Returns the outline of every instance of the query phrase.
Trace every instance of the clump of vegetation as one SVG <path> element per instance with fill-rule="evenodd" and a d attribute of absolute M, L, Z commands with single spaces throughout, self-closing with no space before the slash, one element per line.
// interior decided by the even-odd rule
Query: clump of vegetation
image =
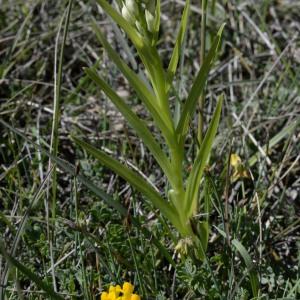
<path fill-rule="evenodd" d="M 297 299 L 300 293 L 299 276 L 299 179 L 299 75 L 298 38 L 293 29 L 297 24 L 297 5 L 287 2 L 262 1 L 254 4 L 208 1 L 202 0 L 200 5 L 191 1 L 112 1 L 99 0 L 85 3 L 69 0 L 65 3 L 27 2 L 13 6 L 4 1 L 0 13 L 1 50 L 0 73 L 0 125 L 0 228 L 0 299 L 250 299 Z"/>

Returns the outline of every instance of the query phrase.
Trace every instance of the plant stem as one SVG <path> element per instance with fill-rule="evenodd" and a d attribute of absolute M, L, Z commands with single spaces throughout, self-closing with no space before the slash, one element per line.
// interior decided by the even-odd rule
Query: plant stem
<path fill-rule="evenodd" d="M 171 161 L 173 173 L 173 180 L 172 188 L 174 189 L 174 193 L 172 199 L 173 202 L 178 212 L 180 220 L 181 226 L 183 227 L 182 229 L 184 232 L 186 228 L 185 224 L 187 220 L 183 212 L 184 212 L 184 203 L 185 193 L 184 191 L 182 166 L 183 158 L 182 154 L 178 147 L 174 149 L 171 149 Z"/>
<path fill-rule="evenodd" d="M 207 4 L 207 0 L 201 0 L 201 8 L 202 12 L 201 23 L 201 32 L 200 41 L 201 45 L 200 52 L 200 63 L 202 67 L 205 58 L 206 38 L 206 22 Z M 199 98 L 199 108 L 198 129 L 198 140 L 200 145 L 201 145 L 203 138 L 203 132 L 204 116 L 203 112 L 204 108 L 205 96 L 205 88 Z"/>

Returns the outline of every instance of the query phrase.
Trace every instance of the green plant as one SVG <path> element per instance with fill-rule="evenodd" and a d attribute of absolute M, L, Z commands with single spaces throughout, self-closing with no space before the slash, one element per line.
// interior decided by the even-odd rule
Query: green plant
<path fill-rule="evenodd" d="M 91 2 L 73 1 L 70 26 L 66 28 L 70 0 L 62 1 L 24 1 L 22 5 L 12 5 L 17 1 L 4 1 L 1 7 L 1 55 L 0 152 L 0 224 L 1 228 L 0 249 L 0 299 L 97 299 L 110 286 L 129 280 L 133 283 L 142 299 L 292 299 L 298 299 L 300 294 L 298 225 L 297 208 L 299 145 L 297 138 L 300 129 L 297 105 L 299 90 L 297 41 L 293 24 L 297 23 L 297 7 L 289 1 L 276 5 L 275 1 L 259 1 L 250 6 L 240 0 L 238 10 L 234 3 L 201 0 L 192 2 L 187 33 L 184 38 L 175 77 L 168 92 L 172 116 L 176 127 L 194 75 L 190 68 L 199 57 L 200 44 L 205 57 L 214 39 L 217 25 L 226 20 L 226 49 L 213 67 L 207 90 L 201 93 L 207 101 L 223 91 L 227 93 L 226 119 L 219 126 L 219 135 L 209 162 L 215 169 L 211 172 L 206 168 L 201 188 L 196 215 L 192 220 L 193 225 L 198 225 L 199 237 L 205 241 L 206 225 L 211 228 L 209 247 L 203 263 L 193 258 L 194 247 L 187 248 L 191 241 L 187 237 L 178 242 L 179 234 L 153 205 L 134 188 L 119 196 L 119 190 L 128 185 L 114 175 L 79 147 L 74 148 L 65 137 L 66 129 L 83 138 L 87 132 L 90 141 L 98 137 L 98 128 L 104 131 L 95 145 L 103 145 L 113 150 L 121 144 L 122 157 L 127 156 L 146 174 L 157 180 L 163 199 L 171 187 L 148 151 L 137 155 L 136 150 L 141 142 L 124 132 L 120 133 L 117 144 L 106 134 L 108 117 L 103 116 L 103 108 L 98 109 L 101 90 L 82 70 L 81 66 L 93 66 L 115 90 L 124 89 L 124 82 L 118 79 L 117 68 L 111 63 L 103 69 L 102 63 L 108 59 L 103 46 L 99 52 L 100 59 L 93 62 L 97 41 L 92 34 L 87 35 L 95 2 Z M 162 20 L 168 20 L 161 28 L 157 45 L 166 72 L 171 55 L 170 34 L 186 1 L 163 1 L 162 6 Z M 103 13 L 96 21 L 111 39 L 111 30 L 115 33 L 116 48 L 126 55 L 126 62 L 134 70 L 138 70 L 145 84 L 144 68 L 122 29 L 105 17 Z M 196 119 L 194 115 L 193 127 L 185 144 L 183 168 L 184 185 L 189 174 L 191 159 L 198 152 Z M 167 157 L 171 158 L 168 147 L 156 129 L 154 135 Z M 170 241 L 188 252 L 189 257 L 181 255 L 180 261 L 170 245 Z M 134 111 L 132 101 L 137 101 L 136 94 L 131 87 L 132 95 L 126 102 Z M 72 152 L 75 148 L 80 168 L 74 166 Z M 206 27 L 200 24 L 200 16 L 204 24 L 204 6 L 206 1 Z M 216 107 L 214 103 L 204 103 L 205 111 Z M 276 9 L 276 20 L 268 15 L 271 9 Z M 122 12 L 122 0 L 106 1 L 119 4 Z M 154 220 L 151 208 L 155 208 L 158 219 Z M 112 196 L 100 189 L 108 186 Z M 235 153 L 239 155 L 233 162 L 229 159 Z M 149 7 L 148 22 L 154 19 L 149 14 L 153 8 Z M 122 200 L 130 196 L 130 205 Z M 147 124 L 154 124 L 148 115 Z M 94 121 L 100 111 L 99 121 Z M 48 158 L 52 164 L 48 170 Z M 69 162 L 62 160 L 68 156 Z"/>
<path fill-rule="evenodd" d="M 194 82 L 187 98 L 182 108 L 178 124 L 174 123 L 169 99 L 169 95 L 176 71 L 182 44 L 187 27 L 190 5 L 190 1 L 187 1 L 183 12 L 179 31 L 168 68 L 165 70 L 156 47 L 160 23 L 160 0 L 153 6 L 154 0 L 148 3 L 131 1 L 125 1 L 122 5 L 122 15 L 104 0 L 97 0 L 106 13 L 125 31 L 135 47 L 144 67 L 151 84 L 151 88 L 140 79 L 111 47 L 94 21 L 93 27 L 99 40 L 107 52 L 109 56 L 126 78 L 148 110 L 152 117 L 156 126 L 160 131 L 168 150 L 164 152 L 157 141 L 144 123 L 101 77 L 94 68 L 88 68 L 84 71 L 102 90 L 120 111 L 148 148 L 163 171 L 168 181 L 168 200 L 164 199 L 160 194 L 135 172 L 108 155 L 77 137 L 73 137 L 74 141 L 103 164 L 118 174 L 150 200 L 174 226 L 188 243 L 202 241 L 200 255 L 203 260 L 203 251 L 206 247 L 207 239 L 199 239 L 192 228 L 191 219 L 197 210 L 197 205 L 199 194 L 199 188 L 217 130 L 221 112 L 222 102 L 222 95 L 218 100 L 217 106 L 195 159 L 190 173 L 186 178 L 183 166 L 185 155 L 185 143 L 190 123 L 196 107 L 199 96 L 202 92 L 206 82 L 209 71 L 217 55 L 224 25 L 221 26 Z M 207 237 L 208 226 L 203 226 L 204 236 Z"/>

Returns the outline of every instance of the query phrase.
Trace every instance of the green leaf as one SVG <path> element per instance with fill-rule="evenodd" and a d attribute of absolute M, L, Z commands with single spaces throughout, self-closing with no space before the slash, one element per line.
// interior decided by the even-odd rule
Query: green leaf
<path fill-rule="evenodd" d="M 85 71 L 88 75 L 103 91 L 110 99 L 122 114 L 127 121 L 130 125 L 137 133 L 151 152 L 169 180 L 171 184 L 175 184 L 174 181 L 174 175 L 172 171 L 171 166 L 168 159 L 160 147 L 143 121 L 138 118 L 135 113 L 133 113 L 129 106 L 110 88 L 108 84 L 104 82 L 94 70 L 90 69 L 85 69 Z"/>
<path fill-rule="evenodd" d="M 141 100 L 145 105 L 153 118 L 157 126 L 162 132 L 164 136 L 168 141 L 170 143 L 173 128 L 171 123 L 168 120 L 168 116 L 164 115 L 164 111 L 158 109 L 158 101 L 154 95 L 153 90 L 150 91 L 146 85 L 128 66 L 120 57 L 116 51 L 111 47 L 101 31 L 99 29 L 95 22 L 93 22 L 93 28 L 100 43 L 102 44 L 110 58 L 115 64 L 126 78 L 131 86 L 136 92 Z"/>
<path fill-rule="evenodd" d="M 145 46 L 143 40 L 135 28 L 120 14 L 109 4 L 107 0 L 97 0 L 98 3 L 109 16 L 126 32 L 138 50 Z"/>
<path fill-rule="evenodd" d="M 150 44 L 149 40 L 145 37 L 141 36 L 139 32 L 122 17 L 107 1 L 103 0 L 96 0 L 99 4 L 108 15 L 127 33 L 129 37 L 135 46 L 140 57 L 147 71 L 149 77 L 151 81 L 154 91 L 159 103 L 159 108 L 166 117 L 165 122 L 172 124 L 171 114 L 169 110 L 169 106 L 168 99 L 166 94 L 165 73 L 163 67 L 162 62 L 158 53 L 155 47 Z"/>
<path fill-rule="evenodd" d="M 246 248 L 236 239 L 232 239 L 231 243 L 236 249 L 239 252 L 243 259 L 247 268 L 250 280 L 252 291 L 254 297 L 258 297 L 259 291 L 259 279 L 258 274 L 255 269 L 255 265 L 253 263 L 250 255 Z M 225 238 L 226 238 L 226 233 L 222 230 L 219 228 L 215 226 L 215 227 L 221 235 Z"/>
<path fill-rule="evenodd" d="M 167 73 L 168 85 L 167 90 L 168 90 L 170 86 L 175 75 L 182 46 L 187 26 L 188 19 L 190 8 L 190 0 L 187 0 L 184 9 L 182 16 L 182 17 L 179 30 L 176 41 L 171 58 L 168 68 Z"/>
<path fill-rule="evenodd" d="M 97 159 L 101 163 L 113 171 L 124 179 L 130 184 L 134 187 L 152 202 L 154 206 L 160 210 L 162 214 L 164 214 L 177 229 L 179 225 L 176 209 L 170 204 L 166 201 L 151 187 L 149 183 L 145 181 L 142 177 L 132 170 L 128 168 L 113 158 L 109 156 L 102 151 L 79 139 L 75 137 L 72 137 L 76 144 L 80 146 L 91 155 Z"/>
<path fill-rule="evenodd" d="M 0 252 L 1 254 L 9 264 L 15 267 L 33 282 L 37 285 L 38 288 L 44 291 L 45 291 L 47 298 L 49 297 L 52 299 L 62 300 L 66 299 L 62 297 L 53 290 L 51 286 L 47 284 L 39 277 L 29 269 L 7 253 L 4 247 L 4 243 L 1 239 L 0 242 Z"/>
<path fill-rule="evenodd" d="M 137 30 L 120 14 L 105 0 L 97 0 L 98 3 L 109 16 L 125 31 L 135 46 L 140 56 L 140 57 L 149 73 L 153 82 L 155 81 L 154 75 L 152 66 L 150 62 L 152 62 L 158 68 L 159 66 L 157 65 L 158 61 L 157 59 L 158 55 L 156 51 L 154 52 L 152 47 L 147 43 L 147 39 L 143 38 Z M 157 70 L 160 72 L 162 70 Z"/>
<path fill-rule="evenodd" d="M 99 28 L 95 20 L 93 18 L 92 23 L 92 27 L 95 33 L 98 40 L 106 50 L 109 57 L 115 64 L 123 74 L 141 98 L 146 98 L 148 105 L 148 101 L 153 108 L 153 104 L 158 100 L 154 97 L 153 90 L 149 90 L 147 86 L 134 71 L 128 67 L 127 63 L 122 59 L 116 51 L 112 48 L 102 32 Z"/>
<path fill-rule="evenodd" d="M 187 182 L 187 185 L 185 197 L 185 212 L 188 218 L 192 215 L 195 209 L 198 200 L 198 196 L 199 188 L 203 174 L 204 169 L 208 159 L 218 127 L 219 122 L 222 108 L 223 96 L 221 95 L 218 100 L 217 106 L 204 139 L 202 143 L 199 151 L 196 158 Z"/>
<path fill-rule="evenodd" d="M 220 44 L 223 29 L 225 25 L 224 23 L 220 28 L 214 41 L 195 80 L 187 99 L 184 105 L 181 117 L 176 130 L 179 140 L 180 145 L 184 146 L 183 145 L 184 140 L 188 130 L 189 123 L 197 105 L 197 101 L 202 92 L 204 87 L 211 67 L 218 52 Z"/>
<path fill-rule="evenodd" d="M 209 223 L 206 221 L 201 221 L 203 222 L 199 222 L 198 226 L 199 234 L 199 238 L 202 245 L 202 248 L 204 252 L 206 252 L 208 244 L 209 234 Z"/>
<path fill-rule="evenodd" d="M 248 252 L 244 246 L 236 239 L 233 239 L 231 242 L 235 247 L 242 257 L 245 263 L 249 273 L 250 280 L 252 291 L 254 297 L 258 297 L 259 285 L 259 281 L 257 272 L 255 271 L 255 267 Z"/>
<path fill-rule="evenodd" d="M 210 208 L 211 203 L 210 205 L 212 195 L 211 194 L 208 187 L 207 179 L 205 178 L 203 194 L 204 194 L 204 212 L 205 216 L 203 217 L 204 221 L 199 221 L 198 225 L 198 229 L 199 235 L 198 234 L 199 239 L 202 244 L 201 250 L 202 248 L 205 253 L 206 251 L 208 246 L 209 234 L 210 230 L 209 219 L 211 209 Z M 200 258 L 203 260 L 203 257 Z"/>

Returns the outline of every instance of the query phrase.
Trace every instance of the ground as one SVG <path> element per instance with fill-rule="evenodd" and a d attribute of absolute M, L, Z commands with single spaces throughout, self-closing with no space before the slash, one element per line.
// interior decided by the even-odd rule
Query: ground
<path fill-rule="evenodd" d="M 0 4 L 0 205 L 1 250 L 6 249 L 0 258 L 0 299 L 49 299 L 49 289 L 56 289 L 63 299 L 95 299 L 111 284 L 121 284 L 125 281 L 132 282 L 143 299 L 251 299 L 250 270 L 245 266 L 243 257 L 235 247 L 229 245 L 217 228 L 225 229 L 227 221 L 232 238 L 241 242 L 249 254 L 259 277 L 260 299 L 298 299 L 300 293 L 299 286 L 299 198 L 300 192 L 299 169 L 300 61 L 299 16 L 300 2 L 291 0 L 273 1 L 209 1 L 207 21 L 206 44 L 208 50 L 220 25 L 226 22 L 220 52 L 210 72 L 207 84 L 204 113 L 206 129 L 214 111 L 218 95 L 225 94 L 218 132 L 201 187 L 209 195 L 210 211 L 209 218 L 210 232 L 206 263 L 198 261 L 193 253 L 179 253 L 174 250 L 179 238 L 177 232 L 150 202 L 111 171 L 103 166 L 74 143 L 71 136 L 85 140 L 128 165 L 152 183 L 164 196 L 166 178 L 147 149 L 114 106 L 84 72 L 84 68 L 94 66 L 114 90 L 128 102 L 159 140 L 159 134 L 144 106 L 97 40 L 91 25 L 93 17 L 110 43 L 135 71 L 144 72 L 133 46 L 94 1 L 73 1 L 62 60 L 60 56 L 63 39 L 68 1 L 32 1 L 2 0 Z M 201 12 L 200 1 L 193 1 L 179 69 L 173 84 L 170 101 L 173 108 L 184 102 L 200 66 L 200 48 Z M 185 1 L 162 1 L 162 19 L 158 46 L 163 62 L 167 67 Z M 54 114 L 55 85 L 59 77 L 60 63 L 62 68 L 61 93 L 59 98 L 58 155 L 63 161 L 53 158 L 49 168 L 49 153 Z M 185 169 L 187 175 L 196 150 L 195 135 L 197 124 L 197 110 L 186 147 Z M 226 186 L 226 167 L 231 153 L 240 157 L 240 176 L 231 180 L 230 186 Z M 203 200 L 199 205 L 199 215 L 196 219 L 202 221 L 204 206 Z M 57 188 L 55 206 L 51 205 L 53 187 Z M 55 182 L 52 177 L 55 162 L 58 170 Z M 227 204 L 229 219 L 224 221 L 224 209 Z M 7 264 L 9 257 L 16 259 Z"/>

